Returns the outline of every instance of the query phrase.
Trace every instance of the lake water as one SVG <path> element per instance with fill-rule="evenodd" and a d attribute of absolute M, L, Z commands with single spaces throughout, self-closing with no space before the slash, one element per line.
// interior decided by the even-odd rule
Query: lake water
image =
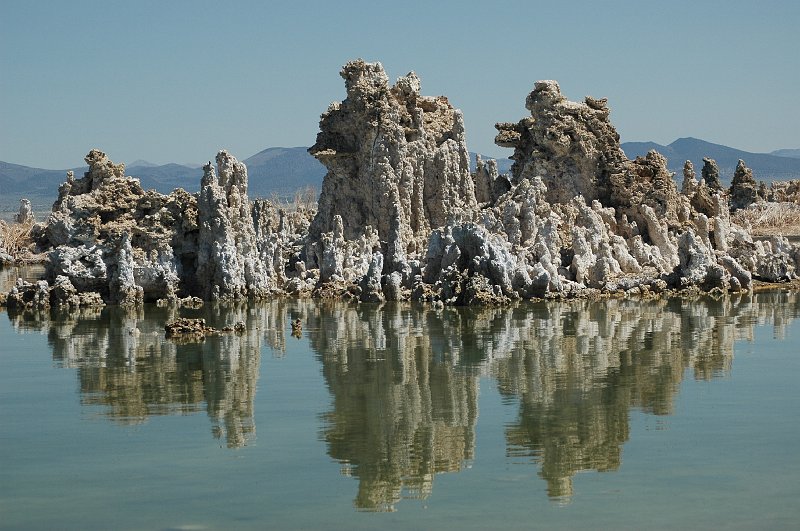
<path fill-rule="evenodd" d="M 549 302 L 499 308 L 434 310 L 416 305 L 355 305 L 302 301 L 206 306 L 200 310 L 147 307 L 130 312 L 114 307 L 65 315 L 0 313 L 0 529 L 525 529 L 529 528 L 796 529 L 800 523 L 800 320 L 800 295 L 776 292 L 719 299 Z M 244 321 L 248 331 L 183 345 L 164 339 L 163 324 L 177 316 L 203 317 L 216 328 Z M 303 319 L 300 337 L 291 336 L 290 320 Z"/>

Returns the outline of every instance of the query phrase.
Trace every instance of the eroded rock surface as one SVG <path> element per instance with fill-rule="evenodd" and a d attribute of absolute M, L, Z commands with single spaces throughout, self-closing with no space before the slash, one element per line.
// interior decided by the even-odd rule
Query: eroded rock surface
<path fill-rule="evenodd" d="M 249 201 L 247 194 L 247 175 L 245 166 L 223 150 L 217 156 L 217 170 L 207 164 L 199 193 L 192 195 L 179 188 L 168 196 L 142 188 L 138 179 L 125 176 L 123 164 L 115 164 L 100 150 L 92 150 L 85 159 L 89 167 L 83 178 L 76 180 L 71 171 L 61 187 L 51 215 L 39 238 L 39 247 L 49 250 L 46 279 L 53 286 L 63 278 L 79 293 L 93 293 L 106 302 L 129 305 L 164 299 L 176 301 L 188 297 L 198 297 L 206 300 L 249 297 L 259 298 L 282 292 L 289 281 L 302 275 L 296 271 L 287 272 L 287 262 L 299 255 L 312 212 L 301 209 L 287 212 L 267 201 Z M 310 292 L 312 286 L 303 284 L 298 291 Z"/>
<path fill-rule="evenodd" d="M 431 230 L 453 219 L 470 218 L 476 211 L 474 185 L 469 170 L 469 157 L 466 145 L 462 112 L 453 107 L 444 96 L 432 97 L 420 95 L 420 79 L 412 71 L 391 86 L 381 64 L 358 60 L 347 63 L 342 70 L 347 96 L 342 102 L 333 103 L 322 116 L 316 143 L 308 151 L 329 169 L 323 183 L 318 212 L 309 230 L 310 242 L 320 242 L 324 234 L 337 230 L 341 218 L 341 235 L 348 240 L 359 238 L 369 226 L 379 236 L 387 267 L 394 269 L 404 262 L 407 256 L 424 250 Z M 322 266 L 322 248 L 310 256 L 310 265 Z"/>
<path fill-rule="evenodd" d="M 731 210 L 736 210 L 745 208 L 759 200 L 759 185 L 753 177 L 753 171 L 745 165 L 744 161 L 740 159 L 738 163 L 732 179 L 732 183 L 730 189 L 730 206 Z"/>
<path fill-rule="evenodd" d="M 197 202 L 195 197 L 182 190 L 177 190 L 168 196 L 143 189 L 138 179 L 125 176 L 123 164 L 116 165 L 100 150 L 92 150 L 85 159 L 89 167 L 83 178 L 75 180 L 71 172 L 61 187 L 45 230 L 42 246 L 51 248 L 48 265 L 48 276 L 51 280 L 64 275 L 79 292 L 96 292 L 105 300 L 112 303 L 135 304 L 143 301 L 176 296 L 181 289 L 183 266 L 195 255 L 197 227 Z"/>
<path fill-rule="evenodd" d="M 198 201 L 197 269 L 196 276 L 201 295 L 205 299 L 239 298 L 248 296 L 261 297 L 268 295 L 275 288 L 266 265 L 260 256 L 252 214 L 252 207 L 247 194 L 247 171 L 245 165 L 223 150 L 216 157 L 218 176 L 210 162 L 205 166 Z"/>
<path fill-rule="evenodd" d="M 480 176 L 479 198 L 489 204 L 479 213 L 484 232 L 466 224 L 451 224 L 431 236 L 423 280 L 431 287 L 415 290 L 423 297 L 458 303 L 465 302 L 466 285 L 483 285 L 484 299 L 553 296 L 589 296 L 612 292 L 640 295 L 672 289 L 731 290 L 749 289 L 754 278 L 773 282 L 793 278 L 791 262 L 799 250 L 785 241 L 758 242 L 731 221 L 727 195 L 720 185 L 718 168 L 712 159 L 706 159 L 701 182 L 697 182 L 691 162 L 685 165 L 682 193 L 678 191 L 662 155 L 654 152 L 630 162 L 620 149 L 619 137 L 610 122 L 606 101 L 587 97 L 582 104 L 566 100 L 555 81 L 538 81 L 525 103 L 531 115 L 517 123 L 498 123 L 497 145 L 514 148 L 510 192 L 490 201 L 486 176 Z M 752 177 L 742 163 L 734 192 L 744 203 L 758 196 Z M 455 236 L 470 233 L 471 242 Z"/>
<path fill-rule="evenodd" d="M 206 337 L 220 335 L 224 333 L 243 333 L 245 330 L 245 324 L 241 322 L 237 322 L 232 326 L 228 326 L 218 329 L 207 325 L 204 318 L 179 318 L 166 324 L 164 328 L 166 338 L 175 340 L 181 342 L 196 342 L 205 340 Z"/>
<path fill-rule="evenodd" d="M 21 199 L 18 213 L 15 215 L 14 220 L 16 223 L 23 224 L 31 224 L 35 223 L 35 218 L 32 211 L 32 207 L 31 202 L 27 199 Z"/>
<path fill-rule="evenodd" d="M 331 105 L 322 116 L 316 144 L 308 150 L 328 168 L 317 208 L 284 209 L 268 201 L 247 198 L 247 167 L 223 150 L 206 167 L 198 195 L 178 190 L 167 196 L 146 190 L 97 149 L 86 155 L 89 171 L 78 181 L 69 173 L 46 225 L 40 232 L 40 245 L 51 249 L 46 283 L 19 287 L 8 297 L 12 304 L 81 306 L 96 300 L 130 305 L 150 300 L 238 299 L 281 296 L 339 298 L 370 303 L 408 299 L 442 304 L 503 304 L 516 299 L 594 297 L 614 294 L 639 298 L 670 291 L 748 291 L 755 280 L 778 282 L 796 279 L 800 270 L 800 248 L 781 236 L 759 241 L 731 218 L 730 212 L 781 192 L 786 197 L 797 195 L 791 185 L 766 191 L 741 161 L 730 190 L 723 190 L 715 162 L 705 158 L 700 182 L 687 160 L 680 192 L 663 156 L 654 151 L 630 161 L 621 149 L 606 100 L 587 97 L 580 103 L 568 101 L 555 81 L 538 81 L 524 103 L 530 114 L 516 123 L 498 123 L 497 145 L 514 149 L 511 175 L 499 175 L 495 161 L 478 160 L 476 174 L 470 174 L 462 114 L 444 97 L 421 96 L 419 79 L 412 71 L 391 86 L 381 64 L 356 60 L 343 67 L 347 98 Z M 83 301 L 78 294 L 96 294 Z"/>

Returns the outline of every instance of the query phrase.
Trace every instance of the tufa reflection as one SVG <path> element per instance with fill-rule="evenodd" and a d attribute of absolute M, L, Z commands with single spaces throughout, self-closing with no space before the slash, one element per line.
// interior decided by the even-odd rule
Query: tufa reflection
<path fill-rule="evenodd" d="M 323 436 L 331 456 L 343 464 L 343 472 L 360 480 L 355 506 L 364 510 L 393 510 L 400 499 L 428 497 L 436 473 L 460 471 L 473 457 L 480 377 L 495 379 L 501 394 L 519 402 L 518 418 L 505 429 L 508 459 L 535 462 L 553 500 L 568 501 L 573 492 L 572 477 L 583 470 L 610 471 L 620 467 L 622 446 L 629 437 L 629 412 L 632 407 L 653 415 L 671 415 L 677 391 L 687 370 L 696 378 L 707 380 L 729 373 L 736 340 L 751 340 L 756 324 L 772 324 L 776 335 L 782 334 L 787 324 L 800 314 L 800 297 L 787 292 L 723 298 L 583 301 L 579 300 L 519 305 L 512 308 L 453 308 L 437 311 L 424 307 L 385 304 L 379 307 L 330 305 L 325 317 L 314 323 L 310 343 L 322 363 L 325 380 L 333 396 L 332 409 L 324 415 Z"/>
<path fill-rule="evenodd" d="M 283 325 L 289 312 L 287 304 L 277 303 L 255 306 L 244 303 L 206 304 L 201 310 L 181 309 L 174 307 L 124 307 L 84 308 L 69 312 L 54 311 L 10 313 L 9 318 L 17 330 L 34 330 L 46 333 L 56 361 L 61 367 L 76 368 L 82 405 L 101 407 L 109 419 L 125 424 L 143 423 L 152 415 L 191 414 L 205 409 L 212 423 L 212 434 L 231 448 L 244 447 L 255 435 L 253 406 L 260 366 L 261 345 L 269 346 L 278 356 L 285 350 L 286 335 Z M 203 341 L 183 344 L 165 339 L 164 324 L 186 314 L 201 316 L 217 328 L 231 327 L 238 322 L 246 323 L 243 334 L 226 334 L 207 338 Z"/>
<path fill-rule="evenodd" d="M 756 325 L 772 325 L 775 337 L 783 337 L 789 324 L 800 315 L 800 294 L 771 292 L 720 298 L 540 302 L 505 308 L 446 308 L 399 304 L 363 305 L 304 300 L 255 303 L 208 304 L 197 310 L 166 307 L 84 309 L 66 314 L 26 312 L 7 314 L 16 330 L 45 332 L 58 365 L 77 369 L 82 404 L 102 407 L 114 422 L 138 423 L 153 415 L 184 414 L 207 410 L 213 433 L 231 447 L 242 447 L 255 436 L 254 403 L 262 347 L 269 347 L 275 356 L 283 356 L 288 336 L 300 331 L 290 324 L 300 321 L 306 333 L 297 333 L 315 353 L 332 397 L 330 409 L 322 415 L 321 435 L 330 456 L 341 464 L 342 472 L 359 480 L 354 505 L 361 510 L 390 511 L 404 498 L 425 498 L 431 494 L 435 474 L 460 471 L 474 459 L 480 380 L 494 382 L 506 403 L 518 405 L 517 416 L 505 429 L 506 453 L 510 462 L 535 463 L 552 499 L 568 501 L 573 493 L 572 477 L 582 470 L 608 471 L 620 468 L 622 447 L 630 436 L 629 413 L 632 408 L 654 415 L 671 415 L 682 379 L 688 374 L 705 381 L 729 373 L 737 340 L 752 340 Z M 245 333 L 211 337 L 200 343 L 180 345 L 164 339 L 163 324 L 178 317 L 201 317 L 217 329 L 244 321 Z"/>

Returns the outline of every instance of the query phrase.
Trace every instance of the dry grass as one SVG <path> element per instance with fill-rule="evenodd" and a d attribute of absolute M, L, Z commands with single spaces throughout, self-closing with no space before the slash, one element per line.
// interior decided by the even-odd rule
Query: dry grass
<path fill-rule="evenodd" d="M 33 227 L 33 223 L 25 223 L 7 222 L 0 219 L 0 251 L 11 256 L 16 261 L 22 263 L 31 261 L 35 261 L 36 257 L 34 253 L 34 243 L 31 236 L 31 230 Z"/>
<path fill-rule="evenodd" d="M 315 211 L 317 206 L 318 191 L 312 186 L 307 186 L 296 191 L 292 199 L 281 197 L 274 193 L 270 199 L 273 204 L 287 212 L 302 211 Z"/>
<path fill-rule="evenodd" d="M 783 202 L 755 203 L 745 209 L 738 210 L 732 217 L 733 221 L 740 225 L 750 224 L 753 235 L 760 236 L 776 235 L 793 236 L 800 236 L 800 204 Z"/>

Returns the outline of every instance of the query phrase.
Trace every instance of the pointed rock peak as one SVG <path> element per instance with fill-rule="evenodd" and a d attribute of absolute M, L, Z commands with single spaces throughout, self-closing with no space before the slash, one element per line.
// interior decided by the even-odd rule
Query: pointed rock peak
<path fill-rule="evenodd" d="M 349 98 L 360 98 L 372 94 L 378 94 L 388 88 L 388 77 L 383 68 L 380 62 L 371 63 L 365 62 L 362 58 L 349 62 L 344 66 L 340 74 L 345 81 L 346 90 Z"/>

